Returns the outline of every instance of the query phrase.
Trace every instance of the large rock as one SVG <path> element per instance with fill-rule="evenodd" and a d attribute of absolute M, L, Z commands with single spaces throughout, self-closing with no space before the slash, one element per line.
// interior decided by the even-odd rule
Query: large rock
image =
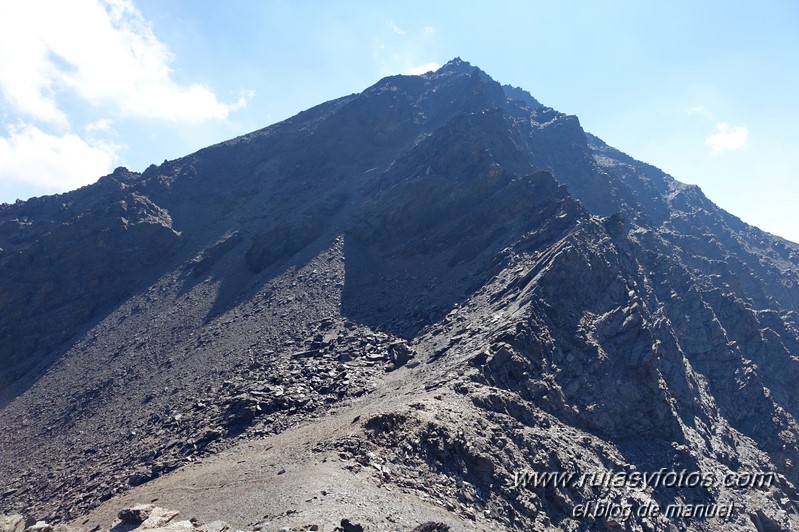
<path fill-rule="evenodd" d="M 12 514 L 10 515 L 0 514 L 0 532 L 22 532 L 25 530 L 26 526 L 25 518 L 19 514 Z"/>
<path fill-rule="evenodd" d="M 136 505 L 123 509 L 119 512 L 118 517 L 121 521 L 125 523 L 138 525 L 147 520 L 156 508 L 154 504 L 136 504 Z"/>

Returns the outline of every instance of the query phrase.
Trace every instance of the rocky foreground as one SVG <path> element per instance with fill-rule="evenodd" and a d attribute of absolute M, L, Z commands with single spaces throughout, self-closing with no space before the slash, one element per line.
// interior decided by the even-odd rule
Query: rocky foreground
<path fill-rule="evenodd" d="M 195 518 L 181 519 L 178 511 L 169 510 L 150 504 L 138 504 L 120 511 L 117 520 L 104 529 L 109 529 L 113 532 L 147 531 L 152 532 L 194 532 L 239 532 L 223 521 L 217 521 L 206 523 Z M 64 524 L 52 525 L 44 521 L 32 521 L 19 514 L 0 516 L 0 532 L 75 532 L 83 529 Z M 442 523 L 426 523 L 415 528 L 413 532 L 445 532 L 449 530 L 449 526 Z M 342 518 L 340 525 L 334 528 L 334 532 L 363 532 L 365 527 Z M 307 526 L 290 528 L 286 526 L 280 529 L 286 532 L 309 532 L 322 530 L 319 525 L 313 524 Z M 257 531 L 264 529 L 259 525 L 251 530 Z M 92 530 L 101 530 L 100 526 Z"/>

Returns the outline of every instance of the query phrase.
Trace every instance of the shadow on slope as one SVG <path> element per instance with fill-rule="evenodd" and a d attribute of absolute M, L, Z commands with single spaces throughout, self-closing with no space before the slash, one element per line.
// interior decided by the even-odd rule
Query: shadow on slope
<path fill-rule="evenodd" d="M 342 313 L 352 319 L 406 338 L 412 338 L 425 326 L 438 320 L 453 307 L 465 301 L 503 267 L 502 250 L 542 228 L 548 219 L 556 215 L 566 217 L 560 209 L 565 209 L 574 216 L 583 212 L 549 174 L 543 172 L 521 177 L 514 177 L 492 161 L 487 153 L 478 150 L 472 159 L 460 159 L 466 163 L 453 174 L 424 173 L 413 176 L 391 188 L 365 205 L 359 212 L 346 247 L 347 275 L 342 298 Z"/>
<path fill-rule="evenodd" d="M 0 315 L 0 405 L 5 405 L 26 389 L 70 347 L 66 343 L 74 339 L 78 331 L 87 331 L 120 301 L 152 283 L 163 273 L 162 264 L 169 264 L 183 243 L 178 232 L 174 230 L 170 214 L 145 196 L 132 192 L 124 182 L 132 175 L 122 168 L 103 178 L 96 185 L 63 195 L 35 199 L 9 208 L 2 219 L 3 239 L 13 241 L 16 249 L 1 256 L 0 301 L 3 311 Z"/>

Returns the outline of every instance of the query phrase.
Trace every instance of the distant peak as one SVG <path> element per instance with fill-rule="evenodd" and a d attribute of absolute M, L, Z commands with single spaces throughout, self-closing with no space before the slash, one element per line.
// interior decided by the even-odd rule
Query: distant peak
<path fill-rule="evenodd" d="M 476 68 L 472 66 L 469 62 L 463 60 L 459 57 L 455 57 L 455 58 L 447 62 L 440 70 L 444 71 L 448 70 L 453 71 L 470 71 Z"/>

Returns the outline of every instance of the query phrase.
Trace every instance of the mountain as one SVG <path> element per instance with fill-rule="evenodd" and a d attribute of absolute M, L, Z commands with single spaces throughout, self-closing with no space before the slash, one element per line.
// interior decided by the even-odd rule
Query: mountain
<path fill-rule="evenodd" d="M 501 85 L 467 62 L 456 58 L 434 73 L 385 78 L 363 92 L 321 104 L 285 121 L 138 173 L 122 168 L 77 191 L 0 206 L 0 509 L 84 529 L 109 526 L 123 505 L 154 500 L 202 519 L 254 530 L 723 530 L 798 530 L 799 438 L 799 246 L 754 228 L 714 205 L 702 192 L 620 152 L 582 129 L 578 119 L 546 107 L 522 89 Z"/>

